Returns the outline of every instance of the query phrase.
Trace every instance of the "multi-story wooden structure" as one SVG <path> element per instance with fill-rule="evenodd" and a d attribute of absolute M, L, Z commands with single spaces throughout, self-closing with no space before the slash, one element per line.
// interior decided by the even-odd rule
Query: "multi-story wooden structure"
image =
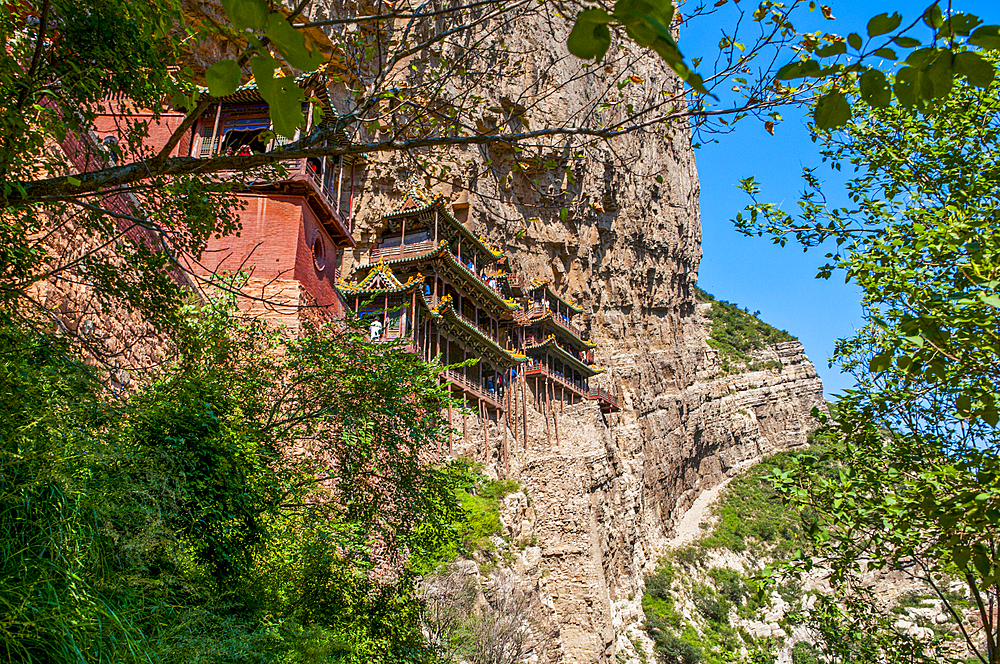
<path fill-rule="evenodd" d="M 497 419 L 505 412 L 504 391 L 518 377 L 529 382 L 538 402 L 550 409 L 552 401 L 574 404 L 584 399 L 597 400 L 605 414 L 619 410 L 612 395 L 590 388 L 590 378 L 602 372 L 593 363 L 594 344 L 585 339 L 573 318 L 583 310 L 554 292 L 548 283 L 536 280 L 527 284 L 502 266 L 505 254 L 475 235 L 450 213 L 441 197 L 423 197 L 411 191 L 394 211 L 385 217 L 385 228 L 369 248 L 367 260 L 355 270 L 354 279 L 338 282 L 349 307 L 370 320 L 372 340 L 402 339 L 409 350 L 428 360 L 439 357 L 445 365 L 455 365 L 443 374 L 455 391 L 479 406 L 480 412 Z"/>

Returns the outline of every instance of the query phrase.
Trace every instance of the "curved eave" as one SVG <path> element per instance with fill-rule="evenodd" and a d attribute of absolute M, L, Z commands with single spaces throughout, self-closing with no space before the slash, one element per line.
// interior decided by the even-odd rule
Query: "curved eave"
<path fill-rule="evenodd" d="M 421 282 L 412 282 L 414 283 L 402 284 L 400 287 L 391 289 L 370 289 L 360 288 L 347 284 L 338 284 L 334 287 L 344 296 L 376 296 L 402 294 L 409 293 L 421 286 Z"/>
<path fill-rule="evenodd" d="M 584 363 L 568 353 L 556 343 L 554 337 L 550 337 L 541 343 L 525 347 L 525 351 L 540 350 L 547 349 L 553 351 L 555 355 L 563 359 L 573 366 L 588 378 L 604 372 L 604 369 L 596 369 Z"/>
<path fill-rule="evenodd" d="M 484 255 L 492 264 L 504 256 L 503 250 L 498 253 L 488 246 L 452 215 L 444 206 L 443 199 L 440 194 L 430 201 L 418 207 L 398 210 L 385 215 L 383 219 L 391 219 L 422 214 L 436 209 L 444 217 L 445 221 L 455 227 L 464 238 L 472 242 L 482 251 Z"/>
<path fill-rule="evenodd" d="M 582 313 L 584 309 L 581 307 L 568 301 L 564 298 L 555 293 L 552 289 L 550 284 L 546 281 L 541 281 L 532 279 L 530 290 L 532 292 L 541 288 L 547 291 L 550 296 L 565 305 L 576 313 Z"/>
<path fill-rule="evenodd" d="M 512 311 L 520 309 L 520 305 L 508 302 L 490 288 L 475 274 L 464 265 L 450 252 L 446 241 L 442 241 L 437 247 L 421 254 L 383 262 L 386 266 L 411 264 L 430 259 L 439 259 L 448 264 L 480 293 L 484 295 L 497 305 L 501 311 Z M 375 268 L 380 263 L 370 263 L 358 266 L 357 271 Z"/>
<path fill-rule="evenodd" d="M 469 332 L 500 358 L 512 365 L 526 361 L 527 357 L 515 355 L 501 346 L 496 342 L 458 316 L 454 308 L 453 300 L 446 298 L 437 310 L 430 309 L 431 316 L 444 318 L 448 322 Z"/>
<path fill-rule="evenodd" d="M 551 322 L 551 327 L 566 338 L 578 344 L 585 349 L 592 349 L 597 347 L 597 344 L 587 341 L 576 335 L 571 331 L 561 326 L 554 317 L 552 312 L 548 311 L 544 315 L 534 318 L 529 319 L 531 324 Z"/>

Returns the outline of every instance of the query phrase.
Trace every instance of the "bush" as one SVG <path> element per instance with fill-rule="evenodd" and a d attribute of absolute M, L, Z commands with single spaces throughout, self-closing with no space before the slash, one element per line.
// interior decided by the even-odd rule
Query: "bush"
<path fill-rule="evenodd" d="M 819 664 L 819 660 L 815 648 L 810 644 L 803 641 L 799 641 L 794 646 L 791 654 L 792 660 L 792 664 Z"/>
<path fill-rule="evenodd" d="M 719 597 L 714 590 L 702 584 L 695 584 L 692 589 L 692 597 L 695 607 L 702 616 L 711 622 L 717 625 L 728 623 L 729 603 L 724 599 Z"/>
<path fill-rule="evenodd" d="M 662 664 L 697 664 L 703 660 L 703 654 L 701 649 L 672 634 L 666 633 L 655 638 L 654 651 L 658 661 Z"/>
<path fill-rule="evenodd" d="M 713 580 L 719 593 L 729 602 L 737 606 L 742 606 L 744 600 L 748 593 L 740 574 L 734 570 L 726 568 L 712 568 L 708 574 Z"/>
<path fill-rule="evenodd" d="M 781 368 L 772 361 L 765 364 L 757 363 L 751 355 L 753 351 L 760 350 L 771 344 L 796 340 L 788 332 L 777 329 L 763 322 L 759 318 L 734 304 L 721 300 L 696 287 L 695 292 L 697 300 L 713 304 L 706 314 L 712 321 L 712 325 L 709 345 L 718 351 L 718 358 L 725 373 L 738 373 L 744 370 L 754 371 L 766 368 Z"/>

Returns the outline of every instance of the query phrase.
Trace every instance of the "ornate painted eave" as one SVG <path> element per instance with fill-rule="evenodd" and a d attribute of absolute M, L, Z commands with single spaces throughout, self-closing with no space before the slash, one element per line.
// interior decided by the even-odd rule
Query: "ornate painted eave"
<path fill-rule="evenodd" d="M 572 331 L 561 325 L 552 311 L 546 311 L 545 313 L 530 317 L 527 324 L 530 325 L 551 322 L 553 328 L 573 342 L 580 345 L 585 349 L 592 349 L 597 347 L 597 344 L 588 341 L 579 336 Z"/>
<path fill-rule="evenodd" d="M 550 335 L 546 340 L 537 344 L 525 346 L 525 351 L 528 352 L 542 350 L 550 350 L 556 355 L 577 369 L 582 374 L 589 377 L 603 373 L 605 369 L 602 369 L 588 365 L 578 359 L 563 349 L 557 343 L 554 335 Z"/>
<path fill-rule="evenodd" d="M 443 196 L 439 194 L 432 196 L 417 190 L 410 190 L 404 197 L 403 201 L 383 218 L 388 219 L 418 215 L 430 212 L 436 209 L 443 220 L 452 226 L 465 238 L 477 246 L 486 258 L 490 258 L 492 263 L 504 256 L 504 252 L 498 248 L 488 245 L 485 239 L 474 234 L 448 211 Z"/>
<path fill-rule="evenodd" d="M 526 361 L 527 356 L 507 350 L 476 327 L 470 324 L 459 315 L 454 307 L 454 303 L 449 295 L 441 300 L 438 308 L 429 308 L 430 314 L 434 317 L 438 317 L 447 321 L 452 325 L 460 328 L 491 352 L 496 359 L 510 366 Z M 427 301 L 423 299 L 426 307 Z"/>
<path fill-rule="evenodd" d="M 407 293 L 419 288 L 424 282 L 424 278 L 422 274 L 411 275 L 406 282 L 400 282 L 387 264 L 381 262 L 373 267 L 361 282 L 357 284 L 351 284 L 343 280 L 338 281 L 336 287 L 343 295 L 377 295 Z"/>
<path fill-rule="evenodd" d="M 450 251 L 446 241 L 442 241 L 437 247 L 417 255 L 375 263 L 370 263 L 357 267 L 358 271 L 375 268 L 380 265 L 397 266 L 417 263 L 429 260 L 440 260 L 460 275 L 480 293 L 484 295 L 497 305 L 501 311 L 513 311 L 522 308 L 516 301 L 506 299 L 487 286 L 477 275 L 459 261 Z"/>
<path fill-rule="evenodd" d="M 560 296 L 553 291 L 548 280 L 531 279 L 530 291 L 534 291 L 540 288 L 544 288 L 547 293 L 553 298 L 564 304 L 570 309 L 576 313 L 583 313 L 583 308 L 565 298 Z"/>

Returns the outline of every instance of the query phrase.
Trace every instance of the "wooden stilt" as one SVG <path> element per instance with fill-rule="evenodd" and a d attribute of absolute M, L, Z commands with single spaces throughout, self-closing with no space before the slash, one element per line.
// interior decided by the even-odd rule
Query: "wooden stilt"
<path fill-rule="evenodd" d="M 552 406 L 550 401 L 550 412 L 552 416 L 554 433 L 555 433 L 556 445 L 556 449 L 558 449 L 560 445 L 559 437 L 557 419 L 557 415 L 554 406 Z M 556 385 L 552 384 L 551 389 L 551 394 L 554 399 L 555 392 L 555 386 Z"/>
<path fill-rule="evenodd" d="M 564 413 L 565 391 L 563 386 L 560 386 L 560 414 Z"/>
<path fill-rule="evenodd" d="M 488 426 L 489 420 L 488 411 L 485 404 L 480 400 L 480 408 L 482 417 L 484 436 L 484 442 L 486 458 L 486 461 L 489 462 L 490 454 L 490 450 L 488 434 Z"/>
<path fill-rule="evenodd" d="M 548 413 L 546 412 L 540 407 L 540 413 L 541 411 L 545 420 L 547 439 L 547 444 L 550 449 L 552 444 L 551 438 L 551 434 Z M 548 399 L 547 390 L 548 381 L 547 379 L 543 382 L 546 386 L 546 391 L 545 400 L 547 404 Z M 537 385 L 538 383 L 536 378 L 536 394 L 538 390 Z"/>
<path fill-rule="evenodd" d="M 523 442 L 525 453 L 528 449 L 527 429 L 526 418 L 526 375 L 522 372 L 520 377 L 520 381 L 522 396 L 522 415 L 521 419 L 523 432 Z"/>
<path fill-rule="evenodd" d="M 452 415 L 452 410 L 451 403 L 449 400 L 448 407 L 448 423 L 449 427 L 448 432 L 448 450 L 449 456 L 452 455 L 453 446 L 452 443 L 453 432 Z"/>
<path fill-rule="evenodd" d="M 467 398 L 464 397 L 465 408 L 463 408 L 463 441 L 467 450 L 468 444 L 468 403 Z"/>

